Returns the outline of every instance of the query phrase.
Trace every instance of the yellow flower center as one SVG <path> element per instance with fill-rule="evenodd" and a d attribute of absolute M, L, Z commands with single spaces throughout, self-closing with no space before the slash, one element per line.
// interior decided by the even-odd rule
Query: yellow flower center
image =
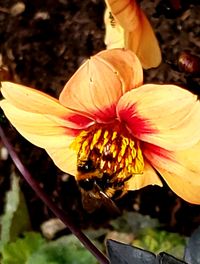
<path fill-rule="evenodd" d="M 95 180 L 101 188 L 109 197 L 113 196 L 116 190 L 122 190 L 125 182 L 135 174 L 139 174 L 143 173 L 144 165 L 144 161 L 139 141 L 133 137 L 130 133 L 119 124 L 113 125 L 94 125 L 87 129 L 82 131 L 76 138 L 72 144 L 71 147 L 77 151 L 77 172 L 76 179 L 79 183 L 85 179 L 88 183 L 90 179 L 94 181 Z"/>

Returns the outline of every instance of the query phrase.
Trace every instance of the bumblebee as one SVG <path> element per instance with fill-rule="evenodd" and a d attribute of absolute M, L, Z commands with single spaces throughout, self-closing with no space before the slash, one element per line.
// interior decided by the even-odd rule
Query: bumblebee
<path fill-rule="evenodd" d="M 117 171 L 114 173 L 109 173 L 105 171 L 102 171 L 99 164 L 103 162 L 98 158 L 95 160 L 90 157 L 84 160 L 78 158 L 77 165 L 77 174 L 76 179 L 82 195 L 82 202 L 84 209 L 90 213 L 99 208 L 103 206 L 115 213 L 119 214 L 120 212 L 114 201 L 118 199 L 126 193 L 124 186 L 125 182 L 132 176 L 130 175 L 123 180 L 118 177 L 121 170 Z"/>
<path fill-rule="evenodd" d="M 128 132 L 121 133 L 121 130 L 117 127 L 107 126 L 101 127 L 97 125 L 90 130 L 81 132 L 74 143 L 73 147 L 77 150 L 77 167 L 76 180 L 80 188 L 82 195 L 83 207 L 89 212 L 91 212 L 103 205 L 116 211 L 118 211 L 114 201 L 122 197 L 127 191 L 127 181 L 136 174 L 142 174 L 144 166 L 144 161 L 140 147 L 139 142 L 132 137 Z"/>

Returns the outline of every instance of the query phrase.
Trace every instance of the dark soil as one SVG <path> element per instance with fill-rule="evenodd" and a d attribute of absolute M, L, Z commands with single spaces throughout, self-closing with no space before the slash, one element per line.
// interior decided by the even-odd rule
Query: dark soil
<path fill-rule="evenodd" d="M 32 1 L 24 0 L 19 3 L 24 4 L 25 10 L 21 10 L 18 5 L 18 14 L 14 13 L 13 8 L 19 2 L 15 0 L 0 0 L 0 65 L 6 66 L 8 70 L 1 70 L 0 79 L 10 79 L 38 89 L 57 97 L 66 82 L 79 66 L 83 60 L 105 48 L 103 41 L 104 35 L 103 15 L 104 9 L 104 0 L 50 0 L 42 1 L 36 0 Z M 200 76 L 182 71 L 178 68 L 177 59 L 181 51 L 188 50 L 195 55 L 200 54 L 200 6 L 199 1 L 157 0 L 145 0 L 140 2 L 155 29 L 161 48 L 163 56 L 163 62 L 158 68 L 145 71 L 145 82 L 158 83 L 171 83 L 178 84 L 200 95 Z M 92 226 L 97 227 L 105 225 L 112 216 L 102 209 L 93 213 L 89 214 L 83 210 L 79 191 L 74 178 L 64 174 L 56 168 L 51 160 L 44 151 L 33 146 L 20 136 L 2 115 L 3 125 L 7 136 L 14 146 L 17 152 L 34 177 L 39 181 L 46 191 L 55 201 L 58 205 L 70 212 L 75 222 L 82 227 Z M 174 231 L 189 235 L 200 223 L 200 206 L 191 205 L 176 196 L 166 185 L 164 188 L 148 187 L 136 192 L 130 192 L 117 203 L 121 210 L 135 210 L 159 219 L 167 230 Z M 52 217 L 52 213 L 47 209 L 22 178 L 21 186 L 26 198 L 34 230 L 38 230 L 42 222 Z M 2 214 L 5 191 L 9 189 L 9 177 L 13 167 L 11 159 L 0 160 L 0 210 Z"/>

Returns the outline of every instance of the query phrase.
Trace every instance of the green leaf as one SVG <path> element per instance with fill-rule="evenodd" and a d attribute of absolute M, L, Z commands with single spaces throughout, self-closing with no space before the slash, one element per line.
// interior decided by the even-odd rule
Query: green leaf
<path fill-rule="evenodd" d="M 88 263 L 93 264 L 97 264 L 97 263 L 96 259 L 92 256 L 90 252 L 84 248 L 80 242 L 72 235 L 68 236 L 65 236 L 55 241 L 50 242 L 44 245 L 36 252 L 29 258 L 26 264 L 36 264 L 34 263 L 41 264 L 47 263 L 50 264 L 64 264 L 62 263 L 69 264 L 86 264 Z"/>
<path fill-rule="evenodd" d="M 117 218 L 117 219 L 111 221 L 110 223 L 114 230 L 122 232 L 131 232 L 135 235 L 137 235 L 139 231 L 145 228 L 154 228 L 159 226 L 160 225 L 157 219 L 153 219 L 146 215 L 145 216 L 140 214 L 136 212 L 125 212 L 122 216 Z"/>
<path fill-rule="evenodd" d="M 3 215 L 1 218 L 1 246 L 0 251 L 2 251 L 3 246 L 10 241 L 14 241 L 18 236 L 20 234 L 30 229 L 30 221 L 25 201 L 24 197 L 21 191 L 20 190 L 19 183 L 19 179 L 15 174 L 11 174 L 11 190 L 7 192 L 6 197 L 6 201 Z"/>
<path fill-rule="evenodd" d="M 5 245 L 2 252 L 2 264 L 26 264 L 30 256 L 42 246 L 45 242 L 45 241 L 39 233 L 29 232 L 30 233 L 26 233 L 24 238 L 17 239 L 16 242 L 11 242 Z"/>
<path fill-rule="evenodd" d="M 151 251 L 157 254 L 162 251 L 166 252 L 178 258 L 182 259 L 186 242 L 186 239 L 178 234 L 174 233 L 171 233 L 166 231 L 154 229 L 144 229 L 138 237 L 138 239 L 133 242 L 134 246 L 136 246 L 146 250 Z"/>

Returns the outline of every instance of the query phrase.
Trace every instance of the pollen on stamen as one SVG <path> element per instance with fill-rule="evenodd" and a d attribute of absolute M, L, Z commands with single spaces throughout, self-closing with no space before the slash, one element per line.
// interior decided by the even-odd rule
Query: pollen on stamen
<path fill-rule="evenodd" d="M 118 155 L 117 160 L 118 163 L 120 163 L 122 159 L 122 156 L 120 155 Z"/>
<path fill-rule="evenodd" d="M 129 159 L 127 158 L 125 158 L 125 164 L 127 168 L 129 164 Z"/>
<path fill-rule="evenodd" d="M 119 153 L 120 158 L 122 158 L 124 155 L 126 151 L 126 147 L 128 147 L 126 145 L 122 144 L 121 149 Z"/>
<path fill-rule="evenodd" d="M 106 139 L 105 137 L 102 145 L 104 146 L 109 142 L 109 138 L 107 136 Z"/>
<path fill-rule="evenodd" d="M 130 165 L 131 164 L 133 160 L 132 161 L 132 157 L 129 153 L 128 157 L 128 161 Z"/>
<path fill-rule="evenodd" d="M 114 141 L 117 137 L 117 132 L 115 130 L 112 135 L 112 139 L 110 140 Z"/>
<path fill-rule="evenodd" d="M 116 150 L 111 153 L 113 153 L 113 157 L 114 159 L 117 155 L 117 150 Z"/>
<path fill-rule="evenodd" d="M 108 130 L 105 130 L 104 135 L 104 139 L 108 137 L 109 133 Z"/>
<path fill-rule="evenodd" d="M 112 143 L 110 147 L 111 154 L 112 153 L 114 153 L 116 149 L 116 145 Z"/>
<path fill-rule="evenodd" d="M 102 129 L 98 129 L 96 133 L 95 132 L 94 136 L 96 139 L 98 141 L 101 135 L 102 131 Z"/>
<path fill-rule="evenodd" d="M 85 152 L 86 150 L 89 146 L 88 142 L 89 144 L 88 140 L 85 140 L 82 145 L 82 148 Z"/>
<path fill-rule="evenodd" d="M 97 144 L 101 135 L 102 130 L 100 129 L 96 130 L 98 131 L 93 135 L 93 138 L 90 146 L 90 150 L 92 150 L 95 145 L 96 144 Z"/>
<path fill-rule="evenodd" d="M 132 166 L 130 164 L 128 167 L 128 173 L 130 173 L 132 168 Z"/>
<path fill-rule="evenodd" d="M 104 148 L 104 144 L 98 144 L 100 145 L 99 151 L 102 155 Z"/>
<path fill-rule="evenodd" d="M 104 164 L 105 166 L 106 161 L 102 160 L 100 162 L 100 168 L 103 169 L 104 169 Z"/>
<path fill-rule="evenodd" d="M 140 145 L 138 140 L 132 137 L 128 131 L 118 125 L 100 125 L 96 124 L 98 125 L 91 126 L 88 130 L 82 131 L 72 144 L 71 147 L 77 151 L 77 165 L 80 159 L 87 161 L 88 159 L 92 160 L 94 166 L 100 174 L 106 173 L 112 177 L 114 173 L 119 181 L 121 181 L 135 174 L 142 173 L 144 168 L 144 161 Z"/>
<path fill-rule="evenodd" d="M 130 148 L 133 149 L 135 144 L 133 140 L 130 140 Z"/>
<path fill-rule="evenodd" d="M 137 153 L 135 148 L 134 147 L 131 151 L 131 154 L 133 158 L 135 158 Z"/>

